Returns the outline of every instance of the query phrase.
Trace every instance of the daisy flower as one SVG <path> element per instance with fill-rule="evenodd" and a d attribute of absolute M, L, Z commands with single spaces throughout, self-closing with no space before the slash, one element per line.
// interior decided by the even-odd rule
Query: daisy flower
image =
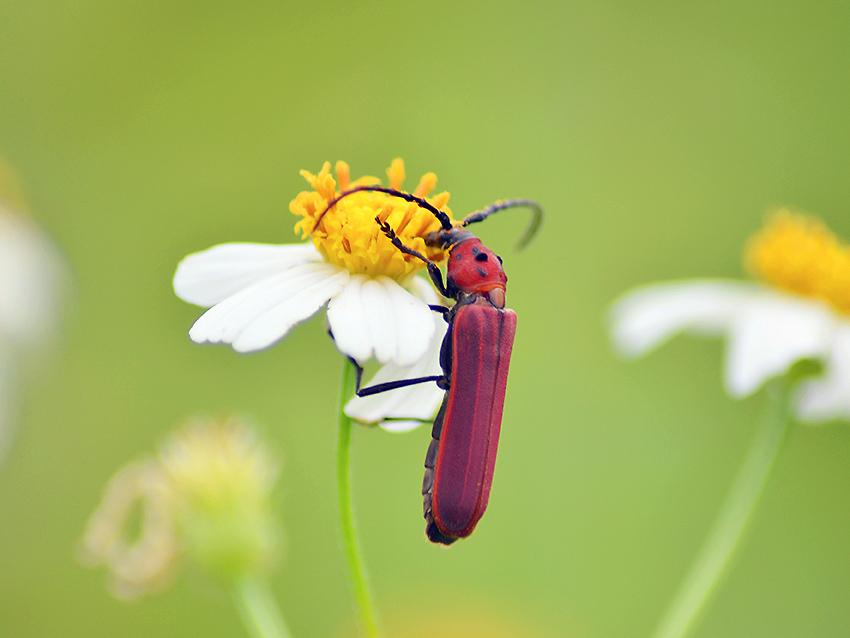
<path fill-rule="evenodd" d="M 0 200 L 0 462 L 11 435 L 16 399 L 23 365 L 28 357 L 37 352 L 52 337 L 58 322 L 59 308 L 66 277 L 63 261 L 57 249 L 38 227 L 25 216 Z"/>
<path fill-rule="evenodd" d="M 333 178 L 328 162 L 317 175 L 301 171 L 313 190 L 301 192 L 290 204 L 290 211 L 301 219 L 294 226 L 306 243 L 287 245 L 238 243 L 224 244 L 187 256 L 177 268 L 173 283 L 176 294 L 185 301 L 209 308 L 194 324 L 188 334 L 195 343 L 227 343 L 240 353 L 263 350 L 285 337 L 296 324 L 311 317 L 327 304 L 327 320 L 337 349 L 362 365 L 373 358 L 383 365 L 379 381 L 440 373 L 436 355 L 446 327 L 428 306 L 440 302 L 429 284 L 415 276 L 425 265 L 395 248 L 376 223 L 375 217 L 389 223 L 404 244 L 437 261 L 445 258 L 441 249 L 425 245 L 423 236 L 441 226 L 433 215 L 415 204 L 377 192 L 359 192 L 344 198 L 323 216 L 330 202 L 350 188 L 381 183 L 373 176 L 351 181 L 347 164 L 338 161 Z M 389 397 L 355 398 L 346 410 L 357 419 L 376 423 L 388 417 L 430 418 L 436 410 L 444 394 L 433 383 L 396 390 Z M 405 175 L 403 161 L 396 159 L 387 171 L 390 188 L 401 189 Z M 413 194 L 426 198 L 437 182 L 431 172 L 423 176 Z M 443 192 L 427 200 L 450 215 L 446 205 L 450 194 Z"/>
<path fill-rule="evenodd" d="M 621 353 L 633 356 L 647 352 L 680 331 L 726 337 L 724 381 L 728 393 L 737 399 L 754 393 L 770 379 L 784 377 L 770 384 L 765 408 L 749 452 L 700 550 L 653 634 L 655 638 L 681 638 L 689 634 L 697 624 L 729 566 L 764 490 L 783 444 L 792 414 L 802 421 L 812 422 L 850 418 L 850 247 L 837 238 L 819 219 L 782 209 L 768 218 L 765 227 L 747 241 L 743 262 L 755 281 L 695 280 L 654 284 L 632 291 L 615 303 L 611 312 L 612 336 Z M 797 361 L 813 359 L 823 363 L 823 374 L 800 382 L 788 372 Z"/>
<path fill-rule="evenodd" d="M 797 360 L 814 359 L 823 362 L 823 375 L 799 383 L 794 404 L 796 416 L 803 421 L 818 422 L 833 419 L 850 419 L 850 247 L 835 236 L 819 219 L 782 209 L 769 217 L 764 228 L 751 237 L 745 246 L 744 264 L 755 281 L 701 279 L 653 284 L 631 291 L 614 304 L 611 314 L 611 329 L 615 344 L 625 356 L 643 355 L 679 332 L 726 337 L 724 381 L 727 392 L 736 399 L 756 392 L 769 379 L 784 375 Z"/>

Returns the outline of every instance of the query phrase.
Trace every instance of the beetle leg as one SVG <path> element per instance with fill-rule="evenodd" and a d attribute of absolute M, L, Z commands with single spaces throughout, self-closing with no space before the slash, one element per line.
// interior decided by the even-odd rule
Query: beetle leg
<path fill-rule="evenodd" d="M 442 278 L 442 274 L 438 265 L 417 251 L 406 246 L 402 243 L 388 223 L 381 221 L 379 217 L 376 217 L 376 221 L 379 225 L 382 231 L 390 240 L 395 247 L 403 253 L 417 258 L 423 261 L 426 265 L 431 279 L 440 294 L 445 297 L 450 297 Z"/>
<path fill-rule="evenodd" d="M 364 397 L 373 395 L 400 388 L 423 383 L 432 382 L 437 382 L 439 387 L 441 381 L 445 380 L 444 375 L 434 375 L 432 376 L 420 377 L 383 383 L 356 390 L 357 396 Z"/>
<path fill-rule="evenodd" d="M 443 281 L 442 274 L 438 266 L 433 262 L 429 261 L 427 266 L 430 278 L 440 294 L 444 297 L 451 297 L 451 296 Z"/>
<path fill-rule="evenodd" d="M 433 305 L 429 304 L 429 308 L 433 311 L 445 315 L 451 310 L 447 307 L 442 305 Z"/>
<path fill-rule="evenodd" d="M 354 365 L 356 369 L 355 386 L 355 392 L 358 397 L 365 397 L 408 386 L 430 382 L 437 382 L 438 386 L 444 388 L 446 380 L 444 375 L 437 375 L 392 381 L 371 386 L 365 388 L 361 388 L 363 369 L 353 358 L 349 357 L 349 359 Z"/>

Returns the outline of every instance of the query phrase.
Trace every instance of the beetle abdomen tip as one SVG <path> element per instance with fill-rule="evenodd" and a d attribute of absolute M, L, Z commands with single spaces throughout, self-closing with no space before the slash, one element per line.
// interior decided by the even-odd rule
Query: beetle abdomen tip
<path fill-rule="evenodd" d="M 453 544 L 459 537 L 450 537 L 446 536 L 440 532 L 436 524 L 433 520 L 429 520 L 426 529 L 426 534 L 429 540 L 434 543 L 442 544 L 447 546 Z"/>

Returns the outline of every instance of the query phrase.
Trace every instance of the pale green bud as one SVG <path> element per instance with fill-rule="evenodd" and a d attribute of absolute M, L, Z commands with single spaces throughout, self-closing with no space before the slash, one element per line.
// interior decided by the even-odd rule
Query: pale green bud
<path fill-rule="evenodd" d="M 273 564 L 280 542 L 279 527 L 272 509 L 272 489 L 278 476 L 278 467 L 266 449 L 243 423 L 232 420 L 221 424 L 198 421 L 189 424 L 167 441 L 160 451 L 160 459 L 169 484 L 176 527 L 186 552 L 204 568 L 227 580 L 266 575 Z"/>
<path fill-rule="evenodd" d="M 106 486 L 101 504 L 90 518 L 79 548 L 79 561 L 90 567 L 105 566 L 110 573 L 109 590 L 119 598 L 129 598 L 161 588 L 171 582 L 183 557 L 193 560 L 205 570 L 227 582 L 265 576 L 272 568 L 280 547 L 280 528 L 273 510 L 272 492 L 278 475 L 278 467 L 271 455 L 249 428 L 239 421 L 232 419 L 224 422 L 192 421 L 170 437 L 161 447 L 158 457 L 132 463 L 119 470 Z M 138 533 L 130 533 L 138 522 Z"/>

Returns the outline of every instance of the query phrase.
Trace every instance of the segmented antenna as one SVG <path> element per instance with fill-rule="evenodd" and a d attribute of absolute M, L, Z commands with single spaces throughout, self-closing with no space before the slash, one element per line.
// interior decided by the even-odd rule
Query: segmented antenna
<path fill-rule="evenodd" d="M 543 219 L 543 210 L 540 204 L 534 201 L 525 199 L 514 199 L 495 202 L 484 209 L 472 213 L 463 219 L 460 225 L 464 227 L 484 220 L 494 213 L 506 209 L 518 207 L 530 207 L 533 211 L 532 218 L 525 232 L 515 245 L 516 250 L 521 250 L 531 241 L 538 231 Z M 435 207 L 423 198 L 399 190 L 378 186 L 359 186 L 344 192 L 331 201 L 326 208 L 319 216 L 311 232 L 315 232 L 324 216 L 342 199 L 354 193 L 367 191 L 384 193 L 388 195 L 398 197 L 406 201 L 416 204 L 432 213 L 440 223 L 444 231 L 451 231 L 454 227 L 448 215 Z"/>
<path fill-rule="evenodd" d="M 531 241 L 538 231 L 543 219 L 543 210 L 540 204 L 534 201 L 525 199 L 501 200 L 492 204 L 482 210 L 474 212 L 469 215 L 462 220 L 461 224 L 464 228 L 470 224 L 482 221 L 494 213 L 505 209 L 517 207 L 529 207 L 533 209 L 533 213 L 532 218 L 525 232 L 515 245 L 515 250 L 521 250 Z"/>
<path fill-rule="evenodd" d="M 442 225 L 443 229 L 447 231 L 453 228 L 451 221 L 446 213 L 442 212 L 424 199 L 408 193 L 389 188 L 378 186 L 359 186 L 342 193 L 329 203 L 327 207 L 318 218 L 311 233 L 315 231 L 324 216 L 342 199 L 354 193 L 359 192 L 368 191 L 379 192 L 394 196 L 416 204 L 432 213 Z"/>

